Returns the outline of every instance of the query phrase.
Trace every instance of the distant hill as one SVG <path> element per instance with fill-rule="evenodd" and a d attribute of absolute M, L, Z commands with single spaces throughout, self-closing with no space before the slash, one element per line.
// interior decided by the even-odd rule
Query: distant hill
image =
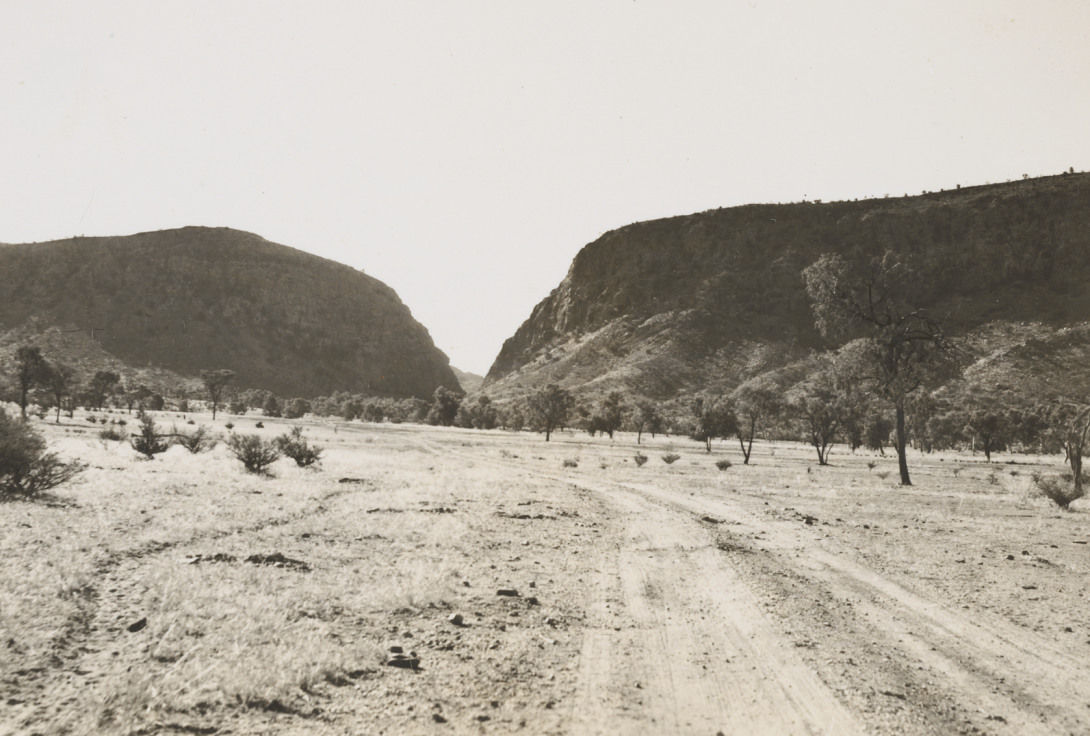
<path fill-rule="evenodd" d="M 459 383 L 466 394 L 471 394 L 475 392 L 480 388 L 484 381 L 484 377 L 476 374 L 464 372 L 457 368 L 452 366 L 452 370 L 457 378 Z"/>
<path fill-rule="evenodd" d="M 815 350 L 833 348 L 818 335 L 800 272 L 824 253 L 837 253 L 858 262 L 889 250 L 912 254 L 924 267 L 931 288 L 918 296 L 933 315 L 946 319 L 949 331 L 968 336 L 982 327 L 1033 322 L 1046 331 L 1090 319 L 1090 175 L 1073 173 L 908 197 L 839 202 L 749 205 L 633 224 L 607 233 L 578 252 L 565 278 L 503 345 L 482 388 L 496 398 L 519 395 L 551 381 L 589 395 L 614 390 L 663 399 L 706 388 L 728 391 L 750 378 L 796 362 Z"/>
<path fill-rule="evenodd" d="M 226 228 L 191 227 L 115 237 L 79 238 L 34 244 L 0 245 L 0 349 L 10 351 L 17 342 L 38 342 L 50 358 L 59 353 L 85 370 L 113 366 L 192 379 L 203 369 L 234 369 L 238 388 L 264 388 L 284 397 L 311 397 L 344 390 L 393 397 L 430 397 L 438 385 L 457 390 L 459 385 L 446 358 L 391 288 L 368 275 L 344 265 L 268 241 L 256 235 Z"/>

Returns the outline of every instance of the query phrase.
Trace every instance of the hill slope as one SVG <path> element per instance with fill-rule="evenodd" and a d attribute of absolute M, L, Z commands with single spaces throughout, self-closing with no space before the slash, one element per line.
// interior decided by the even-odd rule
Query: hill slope
<path fill-rule="evenodd" d="M 208 368 L 232 368 L 239 388 L 266 388 L 282 396 L 313 396 L 343 390 L 398 397 L 429 397 L 438 385 L 459 388 L 445 356 L 390 287 L 347 266 L 264 240 L 260 236 L 225 228 L 191 227 L 119 237 L 80 238 L 36 244 L 0 245 L 0 332 L 25 338 L 47 332 L 71 335 L 67 342 L 82 355 L 106 354 L 133 368 L 155 367 L 191 377 Z"/>
<path fill-rule="evenodd" d="M 1031 321 L 1060 326 L 1090 317 L 1090 174 L 1072 174 L 909 197 L 851 202 L 751 205 L 633 224 L 608 233 L 579 251 L 565 278 L 504 345 L 487 376 L 483 390 L 495 396 L 516 395 L 549 381 L 590 393 L 619 389 L 659 398 L 710 387 L 729 389 L 750 377 L 791 362 L 825 345 L 817 333 L 801 276 L 802 270 L 826 252 L 860 260 L 891 250 L 913 254 L 924 266 L 932 290 L 919 298 L 934 314 L 947 318 L 950 330 L 964 334 L 985 323 Z"/>

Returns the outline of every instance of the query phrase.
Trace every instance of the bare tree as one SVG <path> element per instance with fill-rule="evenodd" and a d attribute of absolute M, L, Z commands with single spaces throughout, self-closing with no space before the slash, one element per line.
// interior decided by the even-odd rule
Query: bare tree
<path fill-rule="evenodd" d="M 212 405 L 213 421 L 216 416 L 217 407 L 221 400 L 224 390 L 229 382 L 235 375 L 234 371 L 223 369 L 216 370 L 203 370 L 199 372 Z"/>
<path fill-rule="evenodd" d="M 803 272 L 819 331 L 827 337 L 861 338 L 853 344 L 858 359 L 855 364 L 861 378 L 868 382 L 875 394 L 893 405 L 896 417 L 896 446 L 902 485 L 911 485 L 906 456 L 905 407 L 910 395 L 918 389 L 939 383 L 944 375 L 958 367 L 959 350 L 945 334 L 940 323 L 913 303 L 926 289 L 919 273 L 891 251 L 882 256 L 863 266 L 852 265 L 837 255 L 824 255 Z"/>

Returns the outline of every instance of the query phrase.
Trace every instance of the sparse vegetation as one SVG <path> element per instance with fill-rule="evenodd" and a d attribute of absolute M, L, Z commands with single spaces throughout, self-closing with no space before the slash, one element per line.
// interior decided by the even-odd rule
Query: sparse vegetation
<path fill-rule="evenodd" d="M 1069 473 L 1057 475 L 1043 475 L 1035 473 L 1031 476 L 1034 483 L 1044 496 L 1051 500 L 1060 508 L 1064 510 L 1070 510 L 1070 504 L 1084 496 L 1085 492 L 1081 484 L 1076 488 L 1073 475 Z"/>
<path fill-rule="evenodd" d="M 661 456 L 661 459 L 668 465 L 673 463 L 680 459 L 680 455 L 673 453 L 668 453 Z"/>
<path fill-rule="evenodd" d="M 564 459 L 563 463 L 563 467 L 567 468 L 569 467 L 573 468 L 578 467 L 578 463 L 576 459 L 567 458 L 569 459 Z"/>
<path fill-rule="evenodd" d="M 726 459 L 721 459 L 716 461 L 715 465 L 720 471 L 724 471 L 732 467 L 732 463 Z"/>
<path fill-rule="evenodd" d="M 634 458 L 635 463 L 638 467 L 642 467 L 648 460 L 649 457 L 638 451 Z"/>

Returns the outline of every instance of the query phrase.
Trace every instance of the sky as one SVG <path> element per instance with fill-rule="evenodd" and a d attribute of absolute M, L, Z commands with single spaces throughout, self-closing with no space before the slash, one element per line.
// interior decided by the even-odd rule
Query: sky
<path fill-rule="evenodd" d="M 593 0 L 417 2 L 21 2 L 0 1 L 0 243 L 34 242 L 78 236 L 120 235 L 194 225 L 232 227 L 363 270 L 392 287 L 456 367 L 484 375 L 506 340 L 564 277 L 577 251 L 604 233 L 629 223 L 748 203 L 879 197 L 1090 169 L 1090 4 L 1084 0 L 916 0 L 912 2 L 721 0 Z"/>

